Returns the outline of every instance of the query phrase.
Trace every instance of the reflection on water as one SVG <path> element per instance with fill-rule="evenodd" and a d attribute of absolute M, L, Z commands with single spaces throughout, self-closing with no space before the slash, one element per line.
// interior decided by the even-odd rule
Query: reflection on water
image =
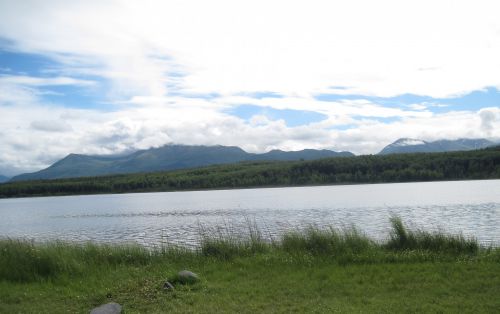
<path fill-rule="evenodd" d="M 397 215 L 412 226 L 429 230 L 441 230 L 477 237 L 482 244 L 500 243 L 500 180 L 468 181 L 311 187 L 154 193 L 79 196 L 11 199 L 0 200 L 0 237 L 21 237 L 38 240 L 50 240 L 57 239 L 74 241 L 121 242 L 134 242 L 149 246 L 161 245 L 167 242 L 195 246 L 199 240 L 200 227 L 209 229 L 218 225 L 230 226 L 234 232 L 246 233 L 249 221 L 255 222 L 266 238 L 275 238 L 285 231 L 294 228 L 302 228 L 308 225 L 346 227 L 354 225 L 374 239 L 383 239 L 388 236 L 390 216 Z"/>

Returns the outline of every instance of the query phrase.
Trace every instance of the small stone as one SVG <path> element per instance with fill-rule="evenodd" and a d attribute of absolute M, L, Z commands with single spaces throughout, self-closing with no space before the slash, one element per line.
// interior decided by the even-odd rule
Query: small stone
<path fill-rule="evenodd" d="M 182 270 L 184 271 L 180 271 L 177 276 L 178 281 L 183 284 L 190 284 L 199 281 L 199 279 L 198 275 L 192 272 L 187 270 Z"/>
<path fill-rule="evenodd" d="M 89 313 L 91 314 L 120 314 L 122 311 L 122 307 L 120 304 L 113 302 L 109 303 L 108 303 L 95 308 Z"/>
<path fill-rule="evenodd" d="M 168 281 L 165 281 L 164 285 L 163 283 L 163 289 L 166 290 L 173 290 L 175 289 L 173 285 Z"/>

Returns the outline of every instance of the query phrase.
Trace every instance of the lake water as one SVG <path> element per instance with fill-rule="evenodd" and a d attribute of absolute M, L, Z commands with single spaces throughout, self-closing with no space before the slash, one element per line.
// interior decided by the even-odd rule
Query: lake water
<path fill-rule="evenodd" d="M 441 229 L 448 232 L 474 236 L 483 244 L 500 244 L 500 180 L 479 181 L 466 181 L 330 186 L 250 189 L 152 193 L 97 195 L 7 199 L 0 200 L 0 237 L 26 238 L 38 241 L 58 239 L 80 242 L 84 241 L 111 242 L 134 242 L 149 246 L 170 242 L 187 245 L 197 245 L 201 227 L 210 229 L 215 226 L 225 226 L 236 232 L 247 233 L 248 221 L 255 222 L 266 237 L 275 237 L 286 230 L 304 227 L 310 225 L 344 227 L 354 225 L 371 237 L 382 240 L 388 237 L 390 215 L 398 215 L 411 226 L 431 230 Z"/>

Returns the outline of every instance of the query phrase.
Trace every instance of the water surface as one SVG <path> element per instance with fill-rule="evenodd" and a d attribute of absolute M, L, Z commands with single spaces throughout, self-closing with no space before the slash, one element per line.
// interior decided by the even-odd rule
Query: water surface
<path fill-rule="evenodd" d="M 195 246 L 199 238 L 200 225 L 209 229 L 214 226 L 230 226 L 236 232 L 246 232 L 249 220 L 255 222 L 267 237 L 275 237 L 284 231 L 293 228 L 302 228 L 309 225 L 344 227 L 354 225 L 374 239 L 384 239 L 388 237 L 390 215 L 398 215 L 411 225 L 429 230 L 441 229 L 448 232 L 474 236 L 483 244 L 500 244 L 500 180 L 483 180 L 479 181 L 465 181 L 302 187 L 151 193 L 97 195 L 4 199 L 0 200 L 0 237 L 23 238 L 42 240 L 55 240 L 111 242 L 136 242 L 149 247 L 169 242 Z"/>

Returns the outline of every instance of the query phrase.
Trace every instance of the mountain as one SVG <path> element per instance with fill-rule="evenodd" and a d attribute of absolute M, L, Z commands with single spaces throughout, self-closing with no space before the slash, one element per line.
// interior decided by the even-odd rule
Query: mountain
<path fill-rule="evenodd" d="M 403 153 L 432 152 L 464 151 L 471 150 L 480 149 L 496 145 L 495 143 L 485 139 L 468 139 L 446 140 L 441 140 L 430 142 L 417 139 L 402 138 L 389 145 L 384 148 L 378 153 L 382 155 L 388 154 Z"/>
<path fill-rule="evenodd" d="M 253 160 L 266 160 L 270 161 L 277 160 L 287 161 L 300 160 L 311 160 L 323 158 L 338 157 L 345 157 L 354 156 L 354 154 L 347 152 L 336 152 L 328 150 L 323 150 L 305 149 L 300 151 L 291 151 L 273 150 L 263 154 L 253 154 Z"/>
<path fill-rule="evenodd" d="M 337 152 L 326 150 L 314 150 L 310 149 L 289 152 L 276 150 L 261 154 L 248 153 L 238 147 L 230 146 L 198 146 L 176 145 L 166 145 L 161 147 L 137 151 L 128 155 L 114 156 L 94 156 L 75 154 L 70 154 L 47 168 L 37 172 L 23 174 L 13 177 L 10 181 L 15 181 L 93 176 L 170 170 L 199 167 L 208 165 L 234 163 L 245 161 L 284 160 L 309 160 L 332 157 L 341 157 L 354 156 L 349 152 Z"/>
<path fill-rule="evenodd" d="M 0 175 L 0 183 L 1 183 L 9 181 L 10 178 L 3 175 Z"/>

